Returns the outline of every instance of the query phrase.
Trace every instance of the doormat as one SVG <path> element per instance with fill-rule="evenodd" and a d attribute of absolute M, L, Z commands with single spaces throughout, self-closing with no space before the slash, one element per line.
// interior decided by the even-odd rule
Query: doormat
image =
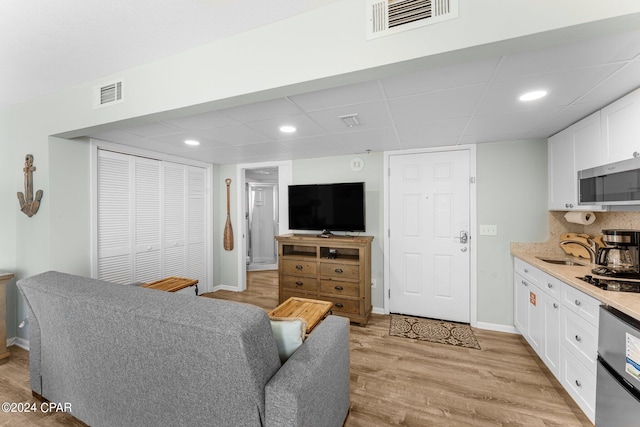
<path fill-rule="evenodd" d="M 391 314 L 391 318 L 389 335 L 450 345 L 481 350 L 481 348 L 470 326 L 466 324 L 455 323 L 432 319 L 411 317 L 400 315 Z"/>

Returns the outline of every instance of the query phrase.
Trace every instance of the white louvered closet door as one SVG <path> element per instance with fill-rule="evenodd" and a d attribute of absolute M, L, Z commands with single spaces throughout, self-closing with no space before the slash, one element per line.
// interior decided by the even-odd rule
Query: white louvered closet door
<path fill-rule="evenodd" d="M 179 276 L 197 279 L 205 290 L 208 283 L 208 267 L 209 251 L 207 205 L 209 187 L 207 183 L 208 171 L 204 168 L 116 153 L 98 149 L 97 242 L 97 275 L 99 279 L 120 283 L 147 282 L 170 276 Z"/>
<path fill-rule="evenodd" d="M 161 185 L 161 161 L 138 157 L 133 157 L 134 177 L 134 216 L 135 237 L 134 282 L 148 282 L 156 280 L 162 275 L 161 254 L 161 196 L 162 192 Z"/>
<path fill-rule="evenodd" d="M 188 212 L 187 235 L 188 270 L 191 278 L 198 279 L 200 283 L 207 284 L 207 271 L 206 267 L 207 263 L 206 238 L 206 169 L 189 166 L 188 169 Z"/>
<path fill-rule="evenodd" d="M 132 195 L 130 189 L 132 180 L 131 173 L 131 156 L 100 150 L 98 156 L 98 177 L 97 188 L 98 192 L 97 209 L 97 250 L 98 254 L 97 265 L 98 279 L 121 283 L 133 282 L 133 261 L 131 248 L 132 244 L 131 207 Z"/>

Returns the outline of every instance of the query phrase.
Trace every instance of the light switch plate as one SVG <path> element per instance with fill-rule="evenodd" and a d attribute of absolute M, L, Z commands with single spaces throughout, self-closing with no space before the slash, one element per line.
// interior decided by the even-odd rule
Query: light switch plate
<path fill-rule="evenodd" d="M 491 236 L 497 236 L 497 225 L 480 225 L 479 228 L 479 233 L 480 235 Z"/>

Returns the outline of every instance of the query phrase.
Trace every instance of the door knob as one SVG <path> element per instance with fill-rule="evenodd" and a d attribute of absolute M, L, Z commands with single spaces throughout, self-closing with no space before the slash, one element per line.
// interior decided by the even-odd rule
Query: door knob
<path fill-rule="evenodd" d="M 461 231 L 459 236 L 454 237 L 458 239 L 460 239 L 459 240 L 461 244 L 465 244 L 467 243 L 469 238 L 468 233 L 468 232 L 464 230 L 462 231 Z"/>

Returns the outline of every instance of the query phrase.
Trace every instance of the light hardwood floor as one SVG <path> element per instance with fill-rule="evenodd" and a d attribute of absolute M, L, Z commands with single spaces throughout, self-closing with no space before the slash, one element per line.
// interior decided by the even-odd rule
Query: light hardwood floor
<path fill-rule="evenodd" d="M 592 425 L 553 376 L 521 337 L 517 335 L 474 329 L 482 350 L 467 349 L 388 336 L 390 317 L 382 315 L 373 315 L 366 327 L 351 325 L 351 412 L 344 426 L 417 426 L 588 426 Z M 28 353 L 13 346 L 11 359 L 0 366 L 0 402 L 17 402 L 32 401 L 28 380 Z M 247 291 L 241 293 L 226 291 L 219 291 L 205 296 L 254 304 L 268 311 L 277 305 L 277 274 L 273 272 L 249 272 L 247 278 Z M 83 424 L 64 414 L 0 414 L 0 426 L 77 426 Z"/>

